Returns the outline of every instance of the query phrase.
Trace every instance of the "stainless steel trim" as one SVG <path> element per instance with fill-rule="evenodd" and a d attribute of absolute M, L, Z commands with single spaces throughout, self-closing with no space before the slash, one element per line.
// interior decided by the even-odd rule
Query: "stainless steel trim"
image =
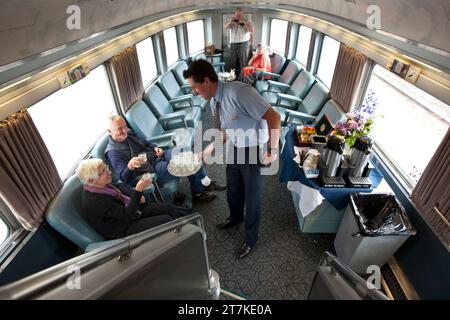
<path fill-rule="evenodd" d="M 164 224 L 156 228 L 123 238 L 120 242 L 104 246 L 85 254 L 71 259 L 13 283 L 1 287 L 0 294 L 0 299 L 26 299 L 39 293 L 46 290 L 50 286 L 54 286 L 62 283 L 67 280 L 68 272 L 69 267 L 76 265 L 82 273 L 87 271 L 106 262 L 124 255 L 128 255 L 134 249 L 154 238 L 168 231 L 172 230 L 181 229 L 185 224 L 195 223 L 204 233 L 204 227 L 203 218 L 198 212 L 190 215 Z M 9 288 L 14 286 L 14 296 L 9 295 L 5 296 L 1 292 L 7 293 Z M 207 267 L 209 271 L 209 261 L 207 260 Z M 205 247 L 205 254 L 207 259 L 207 252 Z"/>

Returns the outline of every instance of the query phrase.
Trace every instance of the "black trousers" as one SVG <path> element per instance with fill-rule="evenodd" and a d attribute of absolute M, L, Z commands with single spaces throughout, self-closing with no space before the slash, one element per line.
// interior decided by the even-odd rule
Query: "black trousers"
<path fill-rule="evenodd" d="M 230 68 L 234 68 L 237 77 L 240 73 L 242 68 L 246 66 L 247 66 L 249 60 L 248 59 L 248 47 L 249 41 L 244 41 L 246 42 L 236 43 L 231 43 L 230 46 Z"/>
<path fill-rule="evenodd" d="M 129 228 L 127 230 L 127 235 L 135 234 L 143 231 L 160 225 L 176 219 L 183 216 L 177 209 L 176 207 L 171 204 L 167 203 L 146 203 L 142 208 L 142 214 L 137 220 L 133 221 Z"/>
<path fill-rule="evenodd" d="M 249 153 L 256 152 L 257 148 L 244 148 L 239 151 L 240 148 L 233 148 L 235 162 L 231 164 L 227 162 L 226 170 L 227 182 L 227 198 L 230 214 L 230 221 L 235 222 L 240 222 L 245 220 L 245 241 L 249 246 L 254 246 L 257 241 L 261 216 L 261 199 L 263 188 L 263 178 L 260 173 L 261 165 L 257 163 L 252 164 L 249 160 Z M 238 152 L 245 152 L 245 164 L 239 164 L 236 160 Z M 245 217 L 244 214 L 244 207 L 245 209 Z"/>

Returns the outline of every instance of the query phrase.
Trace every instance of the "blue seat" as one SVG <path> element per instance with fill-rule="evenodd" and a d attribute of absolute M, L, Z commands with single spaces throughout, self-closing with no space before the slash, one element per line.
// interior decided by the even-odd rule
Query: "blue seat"
<path fill-rule="evenodd" d="M 181 60 L 176 63 L 175 64 L 170 70 L 174 75 L 180 87 L 185 94 L 189 94 L 192 93 L 192 89 L 187 80 L 187 79 L 184 78 L 183 73 L 184 70 L 188 69 L 188 65 L 187 64 L 184 60 Z"/>
<path fill-rule="evenodd" d="M 173 147 L 175 138 L 181 138 L 175 134 L 182 134 L 182 139 L 177 141 L 182 141 L 182 145 L 178 144 L 178 146 L 192 146 L 194 139 L 194 128 L 183 128 L 172 130 L 165 130 L 161 124 L 144 101 L 138 100 L 133 104 L 125 114 L 125 117 L 132 130 L 142 139 L 155 144 L 162 148 Z"/>
<path fill-rule="evenodd" d="M 211 63 L 216 72 L 216 73 L 223 72 L 224 72 L 225 68 L 225 62 L 220 61 L 222 55 L 221 54 L 217 54 L 209 55 L 208 57 L 202 52 L 192 57 L 192 61 L 203 60 L 205 60 Z"/>
<path fill-rule="evenodd" d="M 189 86 L 187 79 L 185 79 L 183 75 L 183 71 L 188 69 L 188 66 L 186 62 L 182 60 L 175 63 L 175 64 L 171 69 L 171 71 L 174 75 L 179 85 L 182 86 L 186 85 Z"/>
<path fill-rule="evenodd" d="M 144 93 L 144 100 L 154 114 L 166 130 L 175 129 L 183 127 L 189 127 L 194 128 L 201 119 L 202 114 L 200 107 L 190 107 L 184 106 L 181 108 L 176 109 L 177 105 L 172 105 L 157 85 L 151 85 Z"/>
<path fill-rule="evenodd" d="M 125 117 L 132 130 L 142 139 L 153 143 L 162 148 L 168 148 L 174 146 L 173 142 L 182 135 L 182 138 L 176 146 L 184 147 L 182 146 L 192 147 L 194 140 L 194 128 L 184 128 L 165 131 L 158 120 L 144 101 L 139 100 L 133 104 L 126 113 Z M 178 188 L 178 179 L 175 179 L 164 184 L 161 188 L 161 192 L 166 199 L 171 198 Z"/>
<path fill-rule="evenodd" d="M 290 86 L 293 82 L 302 69 L 301 65 L 297 61 L 291 60 L 282 74 L 278 74 L 271 72 L 256 72 L 257 77 L 270 77 L 270 79 L 258 80 L 256 81 L 255 86 L 258 92 L 262 93 L 269 90 L 269 81 L 271 80 L 283 84 Z"/>
<path fill-rule="evenodd" d="M 82 249 L 87 252 L 108 244 L 117 243 L 124 240 L 119 239 L 115 240 L 105 241 L 104 237 L 97 233 L 84 219 L 82 215 L 82 184 L 76 175 L 68 178 L 64 184 L 52 200 L 46 210 L 45 214 L 47 222 L 55 229 Z"/>
<path fill-rule="evenodd" d="M 282 125 L 285 125 L 287 121 L 287 111 L 290 110 L 298 111 L 309 115 L 316 116 L 320 111 L 325 102 L 329 99 L 329 93 L 327 88 L 323 84 L 316 82 L 305 97 L 306 98 L 302 99 L 297 96 L 290 95 L 279 93 L 277 95 L 277 106 L 273 108 L 280 114 L 280 116 Z"/>
<path fill-rule="evenodd" d="M 159 86 L 167 98 L 173 105 L 178 107 L 189 106 L 189 107 L 198 106 L 203 110 L 208 102 L 199 96 L 195 96 L 191 94 L 185 94 L 175 78 L 175 77 L 171 71 L 165 73 L 159 78 L 158 83 Z"/>
<path fill-rule="evenodd" d="M 276 74 L 280 74 L 283 67 L 286 62 L 286 58 L 285 56 L 278 53 L 274 53 L 270 55 L 269 56 L 271 63 L 271 68 L 272 72 Z"/>
<path fill-rule="evenodd" d="M 319 113 L 315 116 L 296 111 L 288 110 L 287 113 L 287 126 L 282 128 L 281 137 L 281 141 L 283 145 L 284 143 L 285 136 L 289 128 L 292 123 L 303 124 L 316 124 L 325 114 L 333 126 L 338 122 L 344 119 L 345 114 L 340 106 L 337 102 L 330 98 L 324 105 Z"/>
<path fill-rule="evenodd" d="M 314 76 L 309 72 L 303 69 L 298 75 L 292 85 L 287 88 L 286 94 L 296 96 L 302 99 L 304 98 L 314 84 L 315 80 Z M 277 105 L 278 98 L 277 91 L 279 92 L 283 89 L 282 87 L 278 90 L 271 90 L 271 83 L 269 80 L 269 91 L 263 92 L 263 98 L 267 101 L 273 106 Z M 284 106 L 282 101 L 281 101 L 279 105 Z M 274 87 L 277 88 L 277 84 L 274 84 Z M 289 103 L 285 108 L 289 108 Z"/>

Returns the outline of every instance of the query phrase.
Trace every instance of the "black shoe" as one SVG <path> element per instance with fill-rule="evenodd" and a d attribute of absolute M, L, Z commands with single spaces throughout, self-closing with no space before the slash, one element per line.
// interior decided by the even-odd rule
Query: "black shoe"
<path fill-rule="evenodd" d="M 209 194 L 205 192 L 203 192 L 198 195 L 194 195 L 193 197 L 193 201 L 198 202 L 208 202 L 213 200 L 216 199 L 217 196 L 213 194 Z"/>
<path fill-rule="evenodd" d="M 237 225 L 241 223 L 242 221 L 235 222 L 231 221 L 228 219 L 227 219 L 223 221 L 216 226 L 218 230 L 219 228 L 220 230 L 230 228 Z"/>
<path fill-rule="evenodd" d="M 249 254 L 250 254 L 253 248 L 252 246 L 248 245 L 245 243 L 243 243 L 239 250 L 237 254 L 239 259 L 243 259 L 245 257 Z"/>
<path fill-rule="evenodd" d="M 212 180 L 210 184 L 207 186 L 205 186 L 203 187 L 204 191 L 208 192 L 215 191 L 223 191 L 227 189 L 227 186 L 225 185 L 220 185 L 213 180 Z"/>

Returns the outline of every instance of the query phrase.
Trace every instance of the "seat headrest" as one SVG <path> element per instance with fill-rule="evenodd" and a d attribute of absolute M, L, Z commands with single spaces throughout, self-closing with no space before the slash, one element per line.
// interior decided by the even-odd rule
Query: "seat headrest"
<path fill-rule="evenodd" d="M 329 99 L 325 104 L 320 112 L 317 116 L 316 118 L 316 122 L 320 120 L 321 117 L 325 114 L 333 125 L 344 118 L 345 114 L 342 110 L 342 109 L 338 103 L 332 99 Z"/>

